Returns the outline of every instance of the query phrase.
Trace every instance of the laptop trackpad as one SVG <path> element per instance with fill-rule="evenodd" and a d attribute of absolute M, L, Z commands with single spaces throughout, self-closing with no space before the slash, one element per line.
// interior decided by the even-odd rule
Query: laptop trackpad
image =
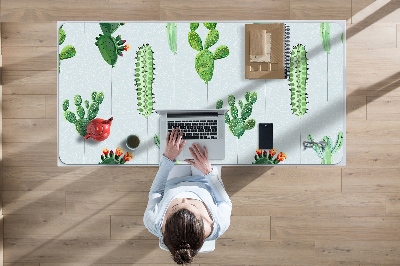
<path fill-rule="evenodd" d="M 212 144 L 215 144 L 215 141 L 211 140 L 198 140 L 194 141 L 190 140 L 192 141 L 187 141 L 185 147 L 182 152 L 183 152 L 183 159 L 193 159 L 193 158 L 189 149 L 189 147 L 192 147 L 192 144 L 195 143 L 199 145 L 200 150 L 204 152 L 204 147 L 205 145 L 209 154 L 209 159 L 213 157 L 217 154 L 220 153 L 217 151 L 212 149 L 218 148 L 218 146 Z M 213 154 L 214 156 L 210 156 L 210 154 Z"/>

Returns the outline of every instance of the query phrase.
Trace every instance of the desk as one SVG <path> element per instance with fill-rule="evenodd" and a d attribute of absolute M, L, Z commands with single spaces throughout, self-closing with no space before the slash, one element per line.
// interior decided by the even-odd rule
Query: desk
<path fill-rule="evenodd" d="M 258 150 L 258 123 L 273 123 L 275 158 L 281 151 L 287 157 L 278 165 L 345 164 L 345 21 L 243 21 L 237 22 L 200 23 L 132 22 L 117 24 L 90 22 L 58 22 L 59 47 L 58 100 L 58 145 L 59 165 L 98 165 L 104 148 L 114 152 L 119 146 L 125 155 L 128 150 L 134 157 L 123 165 L 158 165 L 160 152 L 153 138 L 159 133 L 159 115 L 153 111 L 159 109 L 193 109 L 216 108 L 217 101 L 222 100 L 222 108 L 232 109 L 228 102 L 228 96 L 233 95 L 240 115 L 239 101 L 246 104 L 246 92 L 255 92 L 257 96 L 249 118 L 255 120 L 255 127 L 246 131 L 240 136 L 234 136 L 226 124 L 226 159 L 210 163 L 225 165 L 251 165 L 257 162 L 268 163 L 269 159 L 255 160 L 258 151 L 261 157 L 270 150 Z M 283 43 L 277 45 L 274 40 L 276 33 L 269 34 L 269 30 L 263 31 L 262 46 L 252 43 L 245 25 L 272 25 L 284 25 Z M 87 123 L 95 117 L 106 120 L 113 117 L 108 138 L 100 142 L 84 138 Z M 285 72 L 281 78 L 263 76 L 246 78 L 247 73 L 261 71 L 274 71 L 279 68 Z M 258 69 L 250 68 L 248 52 L 253 53 L 263 53 L 261 61 L 268 63 Z M 137 150 L 131 151 L 126 147 L 126 137 L 131 134 L 139 136 L 141 143 Z M 312 139 L 317 143 L 327 144 L 325 149 L 314 143 L 308 148 L 304 148 L 304 142 Z M 213 62 L 213 67 L 205 67 L 199 75 L 195 66 L 210 66 Z M 73 119 L 79 120 L 78 133 Z M 280 60 L 284 65 L 275 64 L 274 60 Z M 305 86 L 301 84 L 303 78 L 307 78 Z M 256 62 L 260 55 L 252 57 Z M 212 55 L 210 60 L 205 54 Z"/>

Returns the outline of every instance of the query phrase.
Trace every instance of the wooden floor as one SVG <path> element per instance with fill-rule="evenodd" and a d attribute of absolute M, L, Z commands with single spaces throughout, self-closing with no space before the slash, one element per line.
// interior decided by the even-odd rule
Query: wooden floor
<path fill-rule="evenodd" d="M 99 1 L 1 0 L 1 42 L 3 59 L 2 76 L 2 149 L 2 191 L 4 230 L 4 265 L 31 266 L 78 265 L 130 265 L 143 264 L 164 265 L 173 262 L 168 253 L 159 249 L 157 239 L 145 229 L 142 219 L 150 186 L 156 172 L 156 167 L 105 168 L 91 167 L 57 168 L 56 74 L 56 20 L 106 20 L 121 21 L 144 20 L 186 20 L 343 19 L 347 21 L 347 167 L 261 167 L 257 168 L 223 167 L 222 177 L 233 204 L 231 227 L 217 242 L 214 253 L 198 255 L 195 265 L 400 265 L 400 4 L 399 0 L 221 0 L 217 1 L 155 0 L 117 0 Z"/>

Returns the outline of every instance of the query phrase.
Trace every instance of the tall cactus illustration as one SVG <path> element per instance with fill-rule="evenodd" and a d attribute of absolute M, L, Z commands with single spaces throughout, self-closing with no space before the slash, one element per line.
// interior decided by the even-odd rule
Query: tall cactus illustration
<path fill-rule="evenodd" d="M 143 44 L 139 49 L 136 56 L 135 83 L 137 93 L 138 107 L 140 114 L 147 118 L 153 111 L 153 104 L 156 101 L 153 101 L 154 95 L 152 92 L 152 88 L 154 79 L 154 69 L 153 56 L 154 52 L 149 44 Z"/>
<path fill-rule="evenodd" d="M 96 41 L 95 44 L 98 48 L 104 60 L 110 65 L 114 67 L 118 59 L 118 56 L 123 56 L 123 51 L 128 51 L 130 48 L 129 44 L 125 44 L 127 40 L 122 40 L 120 35 L 113 37 L 112 34 L 121 26 L 125 23 L 100 23 L 100 27 L 103 33 L 96 37 Z"/>
<path fill-rule="evenodd" d="M 343 141 L 343 132 L 339 132 L 334 146 L 332 148 L 332 141 L 330 137 L 328 136 L 324 136 L 322 140 L 327 143 L 325 147 L 320 147 L 319 145 L 315 144 L 313 146 L 314 151 L 316 152 L 319 158 L 321 158 L 321 164 L 332 164 L 332 156 L 342 147 Z M 314 142 L 314 140 L 310 133 L 307 137 L 309 141 Z"/>
<path fill-rule="evenodd" d="M 166 25 L 167 30 L 167 34 L 169 46 L 171 51 L 175 54 L 177 54 L 177 23 L 167 23 L 167 27 Z"/>
<path fill-rule="evenodd" d="M 211 80 L 213 76 L 214 66 L 214 61 L 220 59 L 227 57 L 229 54 L 229 48 L 225 45 L 220 45 L 213 53 L 208 49 L 211 47 L 219 40 L 219 33 L 217 29 L 216 30 L 217 23 L 202 23 L 209 31 L 207 35 L 203 45 L 202 41 L 200 37 L 196 31 L 199 27 L 199 23 L 190 23 L 190 31 L 188 34 L 188 42 L 192 48 L 200 52 L 196 55 L 195 62 L 195 68 L 200 78 L 204 80 L 206 84 Z"/>
<path fill-rule="evenodd" d="M 74 96 L 74 103 L 76 107 L 76 111 L 78 118 L 76 116 L 73 112 L 69 111 L 69 100 L 67 99 L 63 101 L 62 107 L 64 112 L 64 116 L 67 121 L 74 124 L 77 131 L 82 137 L 86 136 L 87 132 L 87 126 L 91 120 L 93 120 L 97 116 L 99 109 L 100 104 L 103 102 L 104 96 L 104 92 L 92 92 L 91 96 L 92 102 L 90 105 L 88 100 L 85 100 L 83 108 L 82 105 L 82 98 L 79 94 Z M 85 111 L 84 106 L 87 110 L 87 115 L 85 118 Z"/>
<path fill-rule="evenodd" d="M 74 57 L 76 54 L 76 50 L 74 46 L 72 45 L 66 45 L 61 51 L 59 55 L 58 67 L 58 71 L 60 72 L 60 68 L 61 60 L 65 60 Z M 59 45 L 63 44 L 66 38 L 66 34 L 62 26 L 59 29 Z"/>
<path fill-rule="evenodd" d="M 321 23 L 320 26 L 320 30 L 322 41 L 322 45 L 324 50 L 329 54 L 330 52 L 330 23 Z"/>
<path fill-rule="evenodd" d="M 300 117 L 306 113 L 308 109 L 306 108 L 307 102 L 306 84 L 308 77 L 308 66 L 306 54 L 305 45 L 299 44 L 294 46 L 291 53 L 290 60 L 289 82 L 291 94 L 291 99 L 292 113 Z"/>
<path fill-rule="evenodd" d="M 246 102 L 244 105 L 241 99 L 238 102 L 240 110 L 240 117 L 238 116 L 239 112 L 237 107 L 235 105 L 235 97 L 232 95 L 228 95 L 228 103 L 230 107 L 230 111 L 232 118 L 230 117 L 229 112 L 225 113 L 225 123 L 229 125 L 229 128 L 233 135 L 239 139 L 243 135 L 245 131 L 254 128 L 255 124 L 256 123 L 254 119 L 248 119 L 252 112 L 253 105 L 257 100 L 257 92 L 245 92 L 245 98 Z M 222 109 L 223 102 L 221 99 L 217 101 L 216 106 L 217 109 Z"/>

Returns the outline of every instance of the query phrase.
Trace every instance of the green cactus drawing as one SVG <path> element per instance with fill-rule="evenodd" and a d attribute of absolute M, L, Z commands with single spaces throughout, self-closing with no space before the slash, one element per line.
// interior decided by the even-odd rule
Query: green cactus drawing
<path fill-rule="evenodd" d="M 324 50 L 329 54 L 330 52 L 330 23 L 321 23 L 320 26 L 320 30 L 322 41 L 322 45 Z"/>
<path fill-rule="evenodd" d="M 100 27 L 103 33 L 96 37 L 96 41 L 95 44 L 98 48 L 104 60 L 110 65 L 114 67 L 118 59 L 118 56 L 123 56 L 123 51 L 128 51 L 130 47 L 129 44 L 125 44 L 127 40 L 122 40 L 120 35 L 113 37 L 112 34 L 121 26 L 125 23 L 100 23 Z"/>
<path fill-rule="evenodd" d="M 167 27 L 166 25 L 167 30 L 168 42 L 170 49 L 174 54 L 177 54 L 177 23 L 167 23 Z"/>
<path fill-rule="evenodd" d="M 139 49 L 137 53 L 136 59 L 135 80 L 136 92 L 137 90 L 138 109 L 141 115 L 143 115 L 146 119 L 154 111 L 153 106 L 154 100 L 153 102 L 154 94 L 152 93 L 152 89 L 154 78 L 154 69 L 153 56 L 154 52 L 149 44 L 143 44 Z"/>
<path fill-rule="evenodd" d="M 254 157 L 255 161 L 251 163 L 254 164 L 278 164 L 283 161 L 287 158 L 286 154 L 283 152 L 281 152 L 277 154 L 277 151 L 274 149 L 265 150 L 257 149 Z"/>
<path fill-rule="evenodd" d="M 341 41 L 343 44 L 344 40 L 344 33 L 342 33 L 341 36 Z"/>
<path fill-rule="evenodd" d="M 190 23 L 190 31 L 188 34 L 188 41 L 191 47 L 200 53 L 196 54 L 195 63 L 195 67 L 196 71 L 202 80 L 204 80 L 206 84 L 211 80 L 213 76 L 214 66 L 214 61 L 220 59 L 227 57 L 229 54 L 229 48 L 225 45 L 220 45 L 213 53 L 208 49 L 212 46 L 219 40 L 219 33 L 217 29 L 216 30 L 217 23 L 202 23 L 209 31 L 204 42 L 204 47 L 202 41 L 200 37 L 196 31 L 199 27 L 199 23 Z"/>
<path fill-rule="evenodd" d="M 130 161 L 133 157 L 133 156 L 130 152 L 126 152 L 126 155 L 121 148 L 117 148 L 115 151 L 111 150 L 110 151 L 106 148 L 107 149 L 103 149 L 103 153 L 101 156 L 101 161 L 97 164 L 108 164 L 112 165 L 119 164 L 124 164 L 128 161 Z"/>
<path fill-rule="evenodd" d="M 61 60 L 65 60 L 74 57 L 76 54 L 76 50 L 74 46 L 72 45 L 66 45 L 61 51 L 59 55 L 58 66 L 58 70 L 60 73 L 60 68 Z M 62 26 L 59 29 L 59 45 L 63 44 L 66 38 L 66 34 Z"/>
<path fill-rule="evenodd" d="M 306 87 L 308 72 L 308 66 L 306 54 L 305 45 L 299 44 L 294 46 L 291 53 L 290 59 L 289 82 L 291 94 L 291 99 L 292 113 L 300 117 L 307 113 L 307 98 Z"/>
<path fill-rule="evenodd" d="M 322 140 L 322 141 L 326 142 L 326 146 L 325 147 L 321 147 L 317 144 L 313 144 L 313 148 L 314 150 L 321 159 L 321 164 L 332 164 L 332 156 L 342 147 L 343 141 L 343 132 L 339 132 L 337 136 L 336 142 L 334 146 L 332 148 L 332 141 L 330 137 L 328 136 L 324 136 Z M 308 136 L 308 140 L 312 142 L 314 142 L 314 141 L 313 137 L 309 134 Z"/>
<path fill-rule="evenodd" d="M 87 99 L 84 103 L 84 107 L 82 107 L 82 98 L 79 94 L 74 96 L 74 102 L 76 109 L 77 116 L 72 112 L 68 110 L 69 106 L 69 100 L 67 99 L 63 101 L 62 107 L 64 112 L 64 116 L 67 121 L 74 124 L 77 131 L 82 137 L 86 136 L 87 132 L 87 126 L 91 120 L 93 120 L 97 116 L 99 109 L 100 104 L 103 102 L 104 96 L 104 92 L 92 92 L 91 96 L 92 100 L 91 105 Z M 85 117 L 85 112 L 87 112 L 87 116 Z M 87 111 L 85 111 L 85 107 Z"/>
<path fill-rule="evenodd" d="M 228 103 L 230 107 L 230 112 L 232 117 L 230 117 L 229 112 L 225 113 L 225 123 L 229 125 L 229 128 L 233 135 L 239 139 L 243 135 L 245 131 L 254 128 L 255 124 L 256 123 L 254 119 L 248 119 L 252 113 L 252 109 L 253 105 L 257 100 L 257 92 L 245 92 L 245 98 L 246 102 L 244 105 L 241 99 L 238 102 L 240 110 L 240 118 L 238 109 L 235 105 L 235 97 L 232 95 L 228 95 Z M 217 109 L 222 109 L 223 102 L 221 99 L 217 101 L 216 106 Z"/>
<path fill-rule="evenodd" d="M 160 139 L 158 135 L 159 134 L 155 134 L 153 138 L 154 138 L 154 142 L 157 147 L 160 148 Z"/>

